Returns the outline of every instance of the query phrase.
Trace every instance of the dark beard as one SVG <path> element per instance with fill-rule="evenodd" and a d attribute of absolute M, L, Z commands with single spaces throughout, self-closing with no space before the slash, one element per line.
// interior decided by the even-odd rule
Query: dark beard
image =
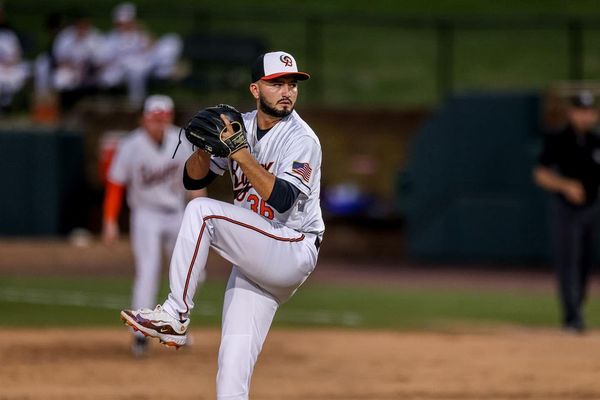
<path fill-rule="evenodd" d="M 281 111 L 271 107 L 265 102 L 262 96 L 259 96 L 259 106 L 261 110 L 262 111 L 266 114 L 273 117 L 279 118 L 283 118 L 291 114 L 293 110 L 293 108 L 286 109 L 282 110 Z"/>

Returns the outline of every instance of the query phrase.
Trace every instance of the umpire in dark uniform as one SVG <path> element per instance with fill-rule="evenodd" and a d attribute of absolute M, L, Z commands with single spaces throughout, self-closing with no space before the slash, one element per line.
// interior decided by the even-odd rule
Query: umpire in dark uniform
<path fill-rule="evenodd" d="M 598 122 L 599 114 L 595 98 L 591 92 L 582 91 L 570 98 L 567 113 L 568 122 L 561 130 L 547 133 L 539 162 L 534 171 L 535 182 L 542 188 L 554 194 L 552 201 L 552 233 L 558 283 L 563 315 L 563 326 L 565 330 L 580 333 L 585 329 L 582 307 L 585 300 L 590 271 L 593 261 L 596 228 L 600 213 L 600 204 L 598 192 L 600 187 L 600 134 L 594 130 Z"/>

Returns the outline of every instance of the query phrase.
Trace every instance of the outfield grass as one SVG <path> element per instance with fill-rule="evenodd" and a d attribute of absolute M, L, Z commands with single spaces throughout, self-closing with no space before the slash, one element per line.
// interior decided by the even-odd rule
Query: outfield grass
<path fill-rule="evenodd" d="M 437 330 L 451 329 L 455 326 L 509 324 L 535 327 L 546 326 L 557 326 L 558 316 L 556 300 L 552 293 L 529 293 L 525 291 L 475 290 L 441 290 L 437 288 L 369 288 L 350 286 L 315 284 L 307 284 L 286 304 L 282 306 L 276 317 L 275 326 L 300 327 L 332 327 Z M 121 278 L 43 278 L 1 278 L 0 286 L 0 326 L 60 327 L 65 326 L 116 326 L 120 324 L 118 313 L 119 309 L 128 307 L 131 280 Z M 209 281 L 197 295 L 193 321 L 195 326 L 215 326 L 219 325 L 225 281 Z M 588 307 L 590 327 L 600 326 L 600 298 L 592 298 Z M 167 289 L 163 286 L 160 299 L 164 298 Z"/>

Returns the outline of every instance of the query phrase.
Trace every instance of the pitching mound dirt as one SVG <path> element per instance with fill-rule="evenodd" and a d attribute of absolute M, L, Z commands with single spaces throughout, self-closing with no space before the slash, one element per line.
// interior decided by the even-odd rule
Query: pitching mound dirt
<path fill-rule="evenodd" d="M 366 399 L 527 399 L 531 400 L 568 399 L 600 399 L 600 333 L 575 336 L 553 331 L 503 328 L 472 333 L 417 333 L 329 330 L 272 330 L 257 366 L 252 385 L 252 399 L 278 400 L 283 399 Z M 194 346 L 178 351 L 153 344 L 149 356 L 143 359 L 133 359 L 129 351 L 130 338 L 125 329 L 28 330 L 20 329 L 2 329 L 0 333 L 0 399 L 79 400 L 96 399 L 214 399 L 216 366 L 219 332 L 215 329 L 198 329 L 193 332 Z"/>

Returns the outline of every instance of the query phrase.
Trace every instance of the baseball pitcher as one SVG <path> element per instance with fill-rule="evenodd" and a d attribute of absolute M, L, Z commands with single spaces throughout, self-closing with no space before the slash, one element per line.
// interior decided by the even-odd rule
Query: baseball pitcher
<path fill-rule="evenodd" d="M 186 343 L 186 333 L 194 303 L 194 298 L 210 247 L 233 264 L 225 295 L 217 380 L 217 399 L 247 399 L 253 369 L 278 307 L 289 299 L 315 268 L 324 230 L 319 201 L 321 170 L 321 147 L 316 135 L 294 110 L 298 92 L 298 81 L 309 79 L 309 75 L 299 71 L 292 55 L 279 51 L 264 54 L 258 58 L 252 69 L 252 82 L 249 88 L 257 106 L 255 111 L 243 114 L 231 107 L 223 105 L 202 110 L 192 118 L 185 129 L 186 137 L 200 149 L 187 159 L 184 178 L 186 187 L 196 189 L 205 186 L 228 170 L 232 180 L 234 195 L 234 205 L 205 198 L 196 199 L 188 204 L 177 240 L 170 267 L 170 293 L 166 301 L 154 309 L 123 310 L 121 316 L 125 323 L 167 345 L 180 346 Z"/>

